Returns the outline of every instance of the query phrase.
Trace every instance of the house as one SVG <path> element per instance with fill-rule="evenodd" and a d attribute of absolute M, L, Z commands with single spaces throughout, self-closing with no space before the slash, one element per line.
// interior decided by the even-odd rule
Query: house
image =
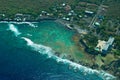
<path fill-rule="evenodd" d="M 114 37 L 110 37 L 108 41 L 100 40 L 98 40 L 98 43 L 96 47 L 95 46 L 95 50 L 100 51 L 98 52 L 106 53 L 112 45 L 114 41 Z"/>
<path fill-rule="evenodd" d="M 67 11 L 67 12 L 71 10 L 71 6 L 70 5 L 66 5 L 65 7 L 65 11 Z"/>
<path fill-rule="evenodd" d="M 14 16 L 17 17 L 23 17 L 23 14 L 19 13 L 18 13 Z"/>
<path fill-rule="evenodd" d="M 22 21 L 23 17 L 23 14 L 17 13 L 14 18 L 14 20 L 18 21 Z"/>
<path fill-rule="evenodd" d="M 31 19 L 31 15 L 27 14 L 23 14 L 17 13 L 14 18 L 15 21 L 30 21 Z"/>
<path fill-rule="evenodd" d="M 63 3 L 62 6 L 65 6 L 67 4 Z"/>
<path fill-rule="evenodd" d="M 98 43 L 95 49 L 95 50 L 100 51 L 102 52 L 104 45 L 105 47 L 106 41 L 98 40 Z"/>
<path fill-rule="evenodd" d="M 85 9 L 85 13 L 89 14 L 93 14 L 94 12 L 86 10 Z"/>
<path fill-rule="evenodd" d="M 94 13 L 94 12 L 87 10 L 85 10 L 85 14 L 88 16 L 92 16 Z"/>
<path fill-rule="evenodd" d="M 96 26 L 100 26 L 100 23 L 99 22 L 95 22 L 94 25 Z"/>
<path fill-rule="evenodd" d="M 30 21 L 31 19 L 31 15 L 27 14 L 23 14 L 23 21 Z"/>

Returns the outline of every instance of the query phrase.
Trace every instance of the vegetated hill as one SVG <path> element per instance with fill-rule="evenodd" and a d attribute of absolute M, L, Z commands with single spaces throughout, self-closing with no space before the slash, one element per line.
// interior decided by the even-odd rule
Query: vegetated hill
<path fill-rule="evenodd" d="M 50 9 L 48 8 L 58 3 L 63 3 L 64 2 L 69 4 L 73 4 L 77 1 L 75 0 L 0 0 L 0 13 L 4 13 L 10 15 L 12 15 L 16 13 L 29 13 L 35 15 L 39 14 L 41 10 L 47 10 L 47 11 Z"/>
<path fill-rule="evenodd" d="M 110 18 L 119 19 L 120 21 L 120 0 L 105 0 L 104 4 L 108 5 L 109 7 L 108 6 L 107 17 Z"/>
<path fill-rule="evenodd" d="M 98 4 L 103 0 L 0 0 L 0 13 L 4 13 L 10 16 L 15 14 L 18 13 L 26 13 L 34 15 L 37 15 L 43 10 L 49 11 L 49 8 L 53 6 L 53 5 L 57 5 L 63 3 L 68 3 L 70 5 L 75 5 L 77 2 L 82 1 L 93 3 Z"/>

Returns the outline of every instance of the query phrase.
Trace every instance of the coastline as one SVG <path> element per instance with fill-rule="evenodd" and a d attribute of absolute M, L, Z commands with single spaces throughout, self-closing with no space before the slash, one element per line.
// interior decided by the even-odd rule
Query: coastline
<path fill-rule="evenodd" d="M 56 20 L 56 18 L 46 17 L 48 18 L 43 18 L 30 20 L 20 20 L 20 21 L 9 19 L 11 20 L 7 19 L 9 20 L 0 20 L 0 22 L 39 22 L 45 20 Z"/>
<path fill-rule="evenodd" d="M 79 70 L 83 72 L 84 75 L 90 74 L 94 74 L 99 76 L 100 77 L 104 80 L 115 80 L 115 77 L 112 75 L 101 70 L 92 69 L 83 65 L 77 63 L 73 61 L 71 61 L 68 59 L 62 58 L 58 56 L 54 55 L 54 49 L 53 51 L 50 47 L 39 44 L 37 44 L 33 42 L 31 42 L 33 41 L 28 38 L 24 37 L 21 38 L 24 39 L 27 43 L 27 45 L 33 49 L 35 51 L 39 52 L 41 54 L 42 51 L 44 56 L 45 55 L 47 54 L 48 58 L 51 58 L 57 61 L 57 63 L 64 64 L 68 64 L 69 66 L 68 65 L 69 69 L 73 69 L 75 73 Z"/>
<path fill-rule="evenodd" d="M 110 70 L 109 71 L 109 66 L 113 65 L 112 64 L 119 63 L 119 60 L 113 61 L 109 64 L 104 64 L 104 66 L 100 66 L 97 64 L 93 62 L 94 63 L 87 63 L 83 61 L 78 60 L 80 61 L 74 61 L 76 60 L 72 59 L 70 55 L 67 56 L 70 61 L 75 62 L 81 65 L 92 68 L 92 69 L 96 69 L 100 71 L 103 70 L 108 73 L 112 74 L 113 75 L 118 74 L 116 77 L 115 75 L 116 79 L 114 80 L 119 80 L 119 76 L 120 78 L 119 73 L 116 73 L 116 70 L 112 70 L 114 71 Z M 68 28 L 66 24 L 70 24 L 71 26 L 71 24 L 75 26 L 73 27 L 72 28 L 72 30 L 75 30 L 76 31 L 78 35 L 84 35 L 88 34 L 89 35 L 88 33 L 90 32 L 86 31 L 85 34 L 82 32 L 81 33 L 82 29 L 79 29 L 81 28 L 77 25 L 73 23 L 71 23 L 67 21 L 59 19 L 57 19 L 56 22 L 60 23 L 71 30 L 71 27 L 70 29 L 69 26 Z M 91 55 L 90 54 L 87 50 L 86 46 L 82 44 L 82 46 L 80 50 L 81 50 L 82 50 L 82 52 L 85 54 L 90 55 L 90 57 L 93 58 L 95 57 L 91 57 L 95 55 Z M 83 46 L 84 48 L 83 47 L 83 51 L 82 48 Z M 98 54 L 97 56 L 99 56 Z M 120 64 L 118 64 L 118 65 L 119 65 Z"/>
<path fill-rule="evenodd" d="M 97 65 L 93 65 L 80 61 L 78 62 L 75 63 L 77 63 L 81 65 L 89 67 L 93 69 L 101 70 L 103 69 L 98 68 L 98 66 Z M 71 23 L 63 21 L 58 19 L 54 19 L 56 23 L 57 22 L 58 22 L 62 24 L 65 26 L 67 25 L 65 24 L 71 24 Z M 70 61 L 75 62 L 75 61 L 73 60 L 75 59 L 69 59 Z M 38 21 L 33 21 L 36 22 L 40 22 Z M 41 20 L 45 20 L 47 19 L 43 19 Z M 46 20 L 50 20 L 52 19 L 48 19 Z M 12 21 L 8 21 L 8 22 L 12 22 Z M 17 22 L 15 21 L 13 21 L 13 22 Z M 75 30 L 75 28 L 72 29 Z M 79 31 L 78 34 L 80 34 Z M 30 21 L 25 21 L 28 22 Z M 33 22 L 32 20 L 31 22 Z M 67 28 L 69 28 L 68 26 Z M 0 22 L 1 22 L 1 21 L 0 20 Z M 22 20 L 22 22 L 23 22 L 23 21 Z M 62 22 L 60 22 L 60 21 L 61 21 Z M 77 32 L 77 29 L 76 30 Z M 57 55 L 57 54 L 56 53 L 56 55 Z M 69 57 L 69 56 L 68 55 L 68 57 Z"/>

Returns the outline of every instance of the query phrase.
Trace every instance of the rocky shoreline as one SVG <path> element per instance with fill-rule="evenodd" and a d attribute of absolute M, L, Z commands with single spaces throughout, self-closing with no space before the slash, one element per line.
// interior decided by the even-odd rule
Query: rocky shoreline
<path fill-rule="evenodd" d="M 42 17 L 38 19 L 35 19 L 31 20 L 33 19 L 29 20 L 19 21 L 12 19 L 4 20 L 0 20 L 0 22 L 4 21 L 9 22 L 39 22 L 45 20 L 56 20 L 56 18 L 48 17 Z"/>
<path fill-rule="evenodd" d="M 120 60 L 112 61 L 110 64 L 104 64 L 104 65 L 100 66 L 93 61 L 93 63 L 86 63 L 84 61 L 81 61 L 79 60 L 79 61 L 75 61 L 75 59 L 73 59 L 71 55 L 66 55 L 66 58 L 69 59 L 70 61 L 78 63 L 79 64 L 84 66 L 89 67 L 93 69 L 96 69 L 101 71 L 101 70 L 104 70 L 104 71 L 109 73 L 115 76 L 116 78 L 115 80 L 119 80 L 120 79 L 120 69 L 118 68 L 120 63 Z M 71 30 L 71 28 L 67 27 L 67 24 L 70 24 L 71 25 L 71 23 L 67 21 L 61 20 L 60 19 L 56 20 L 56 22 L 60 23 L 68 28 Z M 73 23 L 74 27 L 72 27 L 72 30 L 76 30 L 78 34 L 82 34 L 79 32 L 80 30 L 79 30 L 80 29 L 79 26 L 75 25 Z M 56 55 L 60 57 L 60 53 L 58 52 L 55 53 L 55 55 Z M 88 52 L 84 52 L 87 53 L 89 55 L 89 53 Z M 91 57 L 94 58 L 94 57 Z M 104 61 L 103 62 L 104 63 Z M 87 31 L 86 31 L 87 32 Z M 94 55 L 93 55 L 94 56 Z"/>
<path fill-rule="evenodd" d="M 75 59 L 70 55 L 62 55 L 58 52 L 55 52 L 55 55 L 59 57 L 68 59 L 73 62 L 75 62 L 81 65 L 92 68 L 92 69 L 103 70 L 106 72 L 107 72 L 117 77 L 117 80 L 119 80 L 120 78 L 120 74 L 119 76 L 120 73 L 120 69 L 119 71 L 118 65 L 120 64 L 120 60 L 114 61 L 109 64 L 104 65 L 100 67 L 98 64 L 94 63 L 94 60 L 93 63 L 85 63 L 84 61 L 80 61 L 79 59 L 79 61 L 75 61 Z M 26 21 L 20 21 L 23 22 L 39 22 L 45 20 L 54 20 L 56 22 L 61 24 L 65 26 L 71 30 L 73 30 L 77 31 L 78 36 L 80 34 L 82 33 L 80 33 L 81 29 L 79 28 L 80 27 L 67 21 L 62 20 L 53 18 L 45 18 L 43 19 L 36 20 Z M 17 22 L 14 20 L 7 20 L 7 22 L 13 22 L 11 21 Z M 70 26 L 72 24 L 74 26 L 70 27 L 66 26 L 69 24 Z M 0 22 L 2 22 L 1 20 Z M 19 20 L 18 22 L 20 22 Z"/>
<path fill-rule="evenodd" d="M 67 59 L 73 62 L 76 62 L 76 63 L 81 65 L 84 66 L 88 67 L 92 69 L 95 69 L 100 71 L 104 71 L 110 74 L 111 74 L 117 78 L 113 79 L 114 80 L 119 80 L 120 78 L 119 74 L 120 74 L 119 70 L 118 69 L 118 65 L 120 64 L 120 60 L 114 61 L 110 64 L 108 65 L 106 65 L 99 67 L 100 66 L 94 63 L 93 64 L 87 63 L 83 62 L 85 61 L 80 61 L 80 60 L 77 62 L 74 60 L 76 59 L 73 59 L 71 55 L 66 55 L 61 57 L 61 54 L 59 52 L 55 52 L 55 55 L 59 57 Z M 77 72 L 77 69 L 73 70 L 76 72 Z M 68 68 L 71 69 L 71 67 Z"/>

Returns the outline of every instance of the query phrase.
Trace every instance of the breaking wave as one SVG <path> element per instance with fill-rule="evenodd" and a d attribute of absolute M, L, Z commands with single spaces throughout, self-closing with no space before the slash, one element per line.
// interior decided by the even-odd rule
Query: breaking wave
<path fill-rule="evenodd" d="M 35 25 L 34 23 L 38 23 L 36 22 L 12 22 L 10 23 L 19 24 L 26 24 L 30 26 L 36 28 L 34 27 L 39 27 Z"/>
<path fill-rule="evenodd" d="M 24 37 L 21 38 L 24 39 L 27 43 L 27 45 L 33 49 L 35 51 L 39 52 L 41 54 L 48 54 L 46 55 L 50 58 L 52 58 L 58 62 L 58 63 L 61 62 L 65 64 L 69 64 L 70 67 L 74 67 L 72 68 L 75 69 L 80 70 L 83 74 L 84 72 L 84 75 L 90 74 L 94 74 L 99 76 L 100 77 L 104 80 L 114 80 L 115 78 L 115 77 L 103 71 L 99 71 L 89 68 L 86 67 L 71 61 L 66 59 L 63 59 L 54 55 L 54 52 L 56 51 L 54 51 L 49 47 L 39 44 L 34 43 L 33 41 L 28 38 Z"/>
<path fill-rule="evenodd" d="M 12 21 L 10 22 L 4 21 L 0 21 L 0 23 L 5 23 L 18 24 L 28 24 L 30 26 L 36 28 L 34 27 L 39 27 L 33 23 L 39 23 L 37 22 L 16 22 Z"/>
<path fill-rule="evenodd" d="M 7 24 L 9 25 L 9 29 L 8 30 L 12 31 L 15 35 L 16 36 L 17 36 L 21 34 L 16 27 L 17 26 L 15 26 L 12 24 Z"/>
<path fill-rule="evenodd" d="M 39 27 L 30 22 L 24 22 L 24 23 L 29 25 L 30 26 L 36 28 L 34 27 Z"/>

